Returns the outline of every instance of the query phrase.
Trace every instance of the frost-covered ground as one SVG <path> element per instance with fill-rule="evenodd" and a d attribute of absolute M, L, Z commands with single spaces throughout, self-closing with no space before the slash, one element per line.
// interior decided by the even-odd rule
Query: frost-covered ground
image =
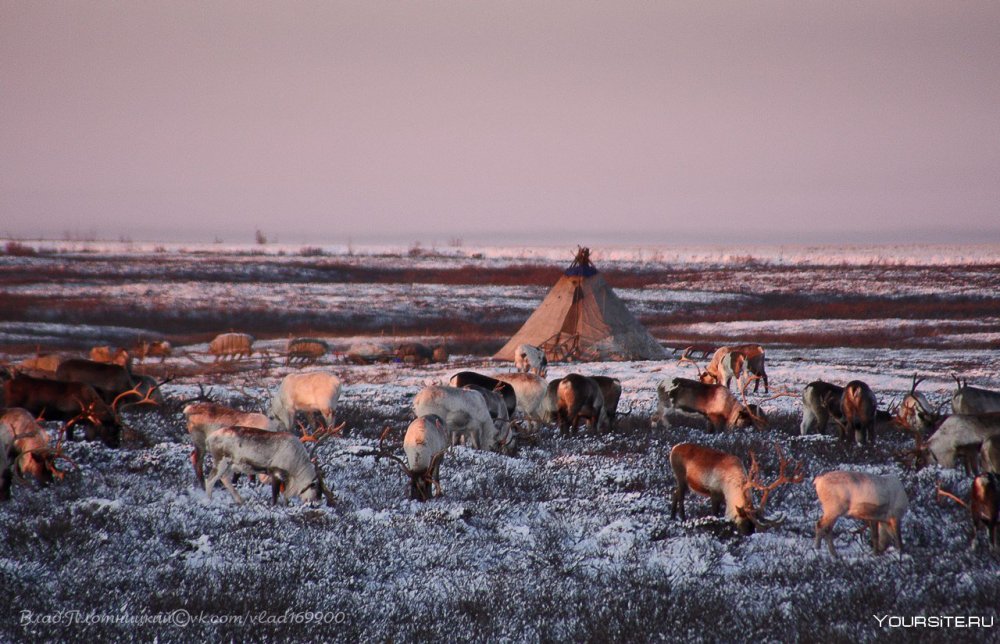
<path fill-rule="evenodd" d="M 0 506 L 0 579 L 12 608 L 0 614 L 0 639 L 92 639 L 190 641 L 194 639 L 450 639 L 526 640 L 553 639 L 850 641 L 911 638 L 912 632 L 879 628 L 873 615 L 996 615 L 1000 584 L 1000 558 L 966 549 L 968 518 L 954 507 L 934 502 L 935 480 L 964 495 L 969 483 L 958 471 L 905 471 L 892 456 L 909 442 L 887 430 L 873 450 L 845 447 L 828 437 L 797 437 L 798 400 L 784 397 L 764 403 L 776 426 L 767 432 L 705 433 L 700 422 L 678 416 L 670 429 L 649 429 L 657 380 L 686 373 L 673 363 L 595 363 L 551 368 L 552 378 L 572 371 L 619 376 L 632 412 L 612 434 L 562 437 L 548 429 L 514 458 L 455 447 L 441 467 L 445 496 L 423 504 L 406 500 L 406 484 L 397 466 L 354 454 L 374 446 L 383 427 L 390 424 L 397 444 L 410 415 L 409 400 L 424 384 L 444 381 L 455 368 L 327 365 L 347 382 L 340 411 L 348 431 L 319 447 L 329 484 L 339 497 L 336 507 L 268 506 L 266 489 L 243 483 L 247 504 L 239 508 L 221 488 L 210 502 L 194 487 L 178 402 L 199 392 L 194 383 L 218 382 L 211 394 L 247 409 L 260 408 L 287 367 L 190 377 L 166 385 L 172 406 L 128 417 L 138 433 L 119 451 L 94 443 L 72 443 L 66 450 L 80 468 L 47 490 L 17 484 L 13 500 Z M 858 524 L 844 519 L 836 529 L 840 561 L 811 546 L 819 508 L 809 482 L 782 490 L 771 502 L 771 512 L 787 516 L 783 526 L 742 539 L 709 514 L 707 501 L 690 496 L 687 522 L 669 519 L 669 495 L 674 483 L 666 460 L 672 444 L 694 440 L 745 456 L 752 447 L 761 455 L 768 477 L 776 472 L 772 441 L 806 464 L 807 478 L 836 467 L 899 475 L 912 502 L 904 524 L 905 552 L 876 557 L 852 533 Z M 906 391 L 913 370 L 939 375 L 921 385 L 935 400 L 948 391 L 948 371 L 959 368 L 978 384 L 998 387 L 999 356 L 990 352 L 777 351 L 769 355 L 769 372 L 776 388 L 796 390 L 817 376 L 838 382 L 859 376 L 873 385 L 883 402 Z M 193 623 L 184 628 L 159 624 L 20 625 L 24 609 L 42 616 L 69 609 L 114 616 L 174 614 L 178 610 L 218 618 L 322 610 L 333 623 L 265 625 Z M 931 640 L 996 640 L 996 629 L 920 632 Z"/>
<path fill-rule="evenodd" d="M 872 449 L 854 448 L 824 436 L 799 437 L 800 403 L 796 396 L 765 401 L 772 429 L 711 435 L 697 419 L 672 416 L 670 428 L 650 428 L 658 380 L 693 373 L 673 361 L 552 365 L 550 379 L 574 371 L 622 378 L 627 415 L 610 434 L 563 437 L 548 427 L 514 458 L 455 447 L 441 466 L 445 496 L 423 504 L 407 500 L 407 484 L 397 465 L 365 456 L 387 425 L 397 446 L 411 417 L 410 400 L 425 384 L 442 382 L 457 369 L 504 370 L 476 355 L 454 355 L 450 364 L 420 368 L 398 365 L 350 366 L 327 357 L 316 368 L 333 370 L 346 382 L 339 412 L 347 431 L 318 448 L 329 485 L 339 497 L 335 507 L 269 506 L 266 488 L 241 483 L 246 504 L 238 508 L 221 487 L 210 502 L 194 485 L 181 407 L 204 386 L 216 399 L 247 409 L 263 409 L 281 377 L 293 369 L 261 357 L 235 365 L 201 365 L 185 357 L 205 351 L 204 338 L 194 338 L 164 364 L 143 367 L 158 376 L 176 375 L 164 388 L 170 402 L 158 410 L 126 412 L 131 429 L 121 450 L 78 441 L 65 449 L 79 468 L 48 489 L 17 482 L 12 500 L 0 505 L 0 641 L 85 640 L 98 641 L 472 640 L 783 641 L 997 641 L 1000 631 L 993 629 L 890 629 L 873 616 L 981 616 L 998 620 L 1000 556 L 968 551 L 969 518 L 953 504 L 939 505 L 933 496 L 936 482 L 964 497 L 970 481 L 957 470 L 906 471 L 895 456 L 912 442 L 895 430 L 883 429 Z M 298 248 L 265 247 L 265 262 L 245 248 L 191 248 L 52 243 L 53 255 L 0 257 L 0 295 L 53 303 L 50 316 L 0 314 L 6 360 L 34 351 L 130 338 L 137 331 L 132 317 L 80 324 L 99 298 L 157 302 L 153 312 L 190 310 L 207 291 L 215 308 L 248 301 L 270 315 L 308 309 L 321 316 L 368 308 L 374 325 L 325 335 L 339 351 L 358 340 L 400 341 L 391 334 L 394 317 L 442 311 L 448 316 L 508 315 L 519 324 L 548 289 L 540 284 L 353 283 L 315 279 Z M 700 327 L 699 310 L 760 302 L 758 289 L 808 294 L 818 281 L 813 264 L 845 264 L 837 295 L 925 298 L 930 308 L 964 300 L 966 285 L 945 275 L 972 276 L 976 301 L 996 299 L 996 248 L 799 249 L 640 249 L 608 251 L 602 263 L 622 272 L 655 264 L 671 271 L 671 281 L 618 289 L 632 308 L 650 315 L 679 310 L 690 316 L 675 337 L 748 338 L 771 332 L 794 338 L 839 331 L 845 339 L 879 327 L 913 335 L 943 322 L 895 315 L 891 308 L 873 307 L 868 318 L 805 320 L 728 319 Z M 935 346 L 903 349 L 769 345 L 768 370 L 774 390 L 796 392 L 815 378 L 842 383 L 858 377 L 873 386 L 883 406 L 908 390 L 913 372 L 929 377 L 920 387 L 937 403 L 949 396 L 954 371 L 980 386 L 1000 389 L 1000 354 L 991 335 L 978 350 L 963 344 L 959 335 L 996 332 L 997 318 L 972 312 L 949 321 Z M 767 479 L 775 474 L 774 442 L 805 464 L 806 482 L 775 493 L 769 510 L 787 519 L 774 530 L 742 538 L 710 513 L 706 500 L 689 495 L 686 522 L 668 518 L 674 480 L 666 459 L 672 446 L 688 440 L 747 456 L 751 448 L 761 457 Z M 903 524 L 904 552 L 875 556 L 854 532 L 859 523 L 843 519 L 836 528 L 839 561 L 811 545 L 819 507 L 809 479 L 837 467 L 900 475 L 911 502 Z M 405 256 L 324 247 L 325 258 L 372 267 L 482 266 L 564 261 L 565 249 L 444 249 L 443 256 Z M 261 339 L 257 348 L 281 354 L 283 334 Z M 169 615 L 182 621 L 186 626 L 155 623 Z M 68 623 L 74 614 L 77 610 L 90 624 Z"/>

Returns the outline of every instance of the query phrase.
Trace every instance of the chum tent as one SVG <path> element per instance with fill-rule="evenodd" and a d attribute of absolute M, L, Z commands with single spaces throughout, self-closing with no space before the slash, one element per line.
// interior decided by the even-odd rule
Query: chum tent
<path fill-rule="evenodd" d="M 515 349 L 522 344 L 538 346 L 544 349 L 550 361 L 636 360 L 666 359 L 666 353 L 662 347 L 628 310 L 624 303 L 614 292 L 591 262 L 589 248 L 579 248 L 574 261 L 517 333 L 493 356 L 498 359 L 513 360 Z"/>

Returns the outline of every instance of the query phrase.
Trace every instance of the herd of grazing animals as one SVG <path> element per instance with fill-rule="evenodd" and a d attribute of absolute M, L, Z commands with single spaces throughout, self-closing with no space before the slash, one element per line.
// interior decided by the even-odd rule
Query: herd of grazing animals
<path fill-rule="evenodd" d="M 374 455 L 398 463 L 410 480 L 410 497 L 421 502 L 441 494 L 440 469 L 449 448 L 458 445 L 512 455 L 526 433 L 537 435 L 542 424 L 556 424 L 563 435 L 573 435 L 583 422 L 593 432 L 613 431 L 623 387 L 617 378 L 572 374 L 547 382 L 545 352 L 524 344 L 515 351 L 515 372 L 488 375 L 466 370 L 454 374 L 445 385 L 426 385 L 412 400 L 413 417 L 402 440 L 402 459 L 385 446 L 387 428 Z M 96 346 L 88 359 L 59 356 L 49 361 L 40 356 L 2 373 L 4 406 L 0 414 L 0 500 L 9 499 L 13 476 L 30 477 L 45 485 L 64 474 L 58 467 L 63 436 L 54 450 L 38 419 L 65 421 L 61 432 L 71 440 L 74 426 L 85 425 L 87 439 L 100 438 L 112 448 L 120 444 L 124 406 L 162 403 L 161 382 L 132 373 L 131 357 L 170 356 L 169 342 L 142 342 L 132 351 Z M 272 504 L 279 498 L 334 502 L 316 455 L 318 445 L 343 430 L 334 426 L 343 382 L 325 370 L 286 375 L 272 395 L 268 414 L 240 411 L 208 400 L 194 401 L 183 408 L 193 449 L 191 458 L 196 484 L 210 499 L 216 482 L 221 482 L 238 505 L 244 501 L 234 486 L 235 475 L 257 476 L 272 486 Z M 882 412 L 870 387 L 857 379 L 841 386 L 816 380 L 802 390 L 801 434 L 823 433 L 832 419 L 842 442 L 864 445 L 876 440 L 878 425 L 893 424 L 913 434 L 915 465 L 965 466 L 974 477 L 968 503 L 939 487 L 938 493 L 968 507 L 973 521 L 972 545 L 984 527 L 992 549 L 998 549 L 998 509 L 1000 505 L 1000 393 L 972 387 L 959 380 L 951 401 L 954 414 L 946 415 L 917 390 L 920 381 L 915 376 L 909 393 L 892 409 Z M 657 383 L 654 426 L 669 427 L 668 412 L 697 415 L 706 420 L 710 432 L 769 426 L 762 407 L 747 402 L 746 390 L 763 382 L 767 401 L 793 392 L 770 392 L 763 347 L 749 344 L 718 348 L 704 371 L 685 353 L 680 362 L 697 367 L 698 379 L 677 377 Z M 770 484 L 761 483 L 757 456 L 751 451 L 749 472 L 738 456 L 693 443 L 680 443 L 670 451 L 669 464 L 676 482 L 670 513 L 685 518 L 684 499 L 688 489 L 705 496 L 743 535 L 782 523 L 763 517 L 769 496 L 777 487 L 804 481 L 803 463 L 788 461 L 778 446 L 779 476 Z M 839 517 L 861 520 L 871 529 L 872 548 L 879 553 L 891 545 L 902 551 L 901 525 L 909 500 L 898 478 L 847 471 L 830 471 L 814 477 L 813 484 L 823 512 L 815 527 L 815 546 L 825 540 L 834 556 L 832 530 Z M 209 344 L 210 356 L 234 360 L 252 353 L 252 336 L 227 332 Z M 289 342 L 288 359 L 310 364 L 329 350 L 323 340 L 303 339 Z M 400 355 L 416 357 L 406 363 L 424 363 L 448 356 L 407 344 Z M 212 470 L 205 476 L 205 454 L 211 454 Z M 297 413 L 307 414 L 310 424 L 296 423 Z M 763 492 L 759 504 L 754 502 L 754 491 Z M 730 389 L 735 380 L 739 397 Z"/>

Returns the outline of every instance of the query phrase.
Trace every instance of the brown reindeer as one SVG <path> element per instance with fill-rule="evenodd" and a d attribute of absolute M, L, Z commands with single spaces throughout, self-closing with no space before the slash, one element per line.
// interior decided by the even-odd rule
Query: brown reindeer
<path fill-rule="evenodd" d="M 577 431 L 581 419 L 585 419 L 590 430 L 605 431 L 611 430 L 600 385 L 594 379 L 574 373 L 568 375 L 562 379 L 557 387 L 557 398 L 556 405 L 558 421 L 563 434 Z"/>
<path fill-rule="evenodd" d="M 116 447 L 120 444 L 121 428 L 121 420 L 113 408 L 91 386 L 81 383 L 41 379 L 23 375 L 19 375 L 4 383 L 5 398 L 7 406 L 24 408 L 32 414 L 54 420 L 66 420 L 81 418 L 88 423 L 87 439 L 99 438 L 110 447 Z M 72 439 L 75 426 L 71 425 L 66 432 L 67 438 Z"/>
<path fill-rule="evenodd" d="M 699 494 L 711 498 L 713 513 L 718 514 L 725 502 L 725 517 L 734 523 L 741 534 L 751 534 L 758 528 L 768 528 L 782 520 L 765 520 L 763 516 L 770 494 L 781 485 L 799 483 L 804 477 L 802 462 L 796 462 L 791 476 L 786 470 L 790 463 L 776 443 L 775 450 L 779 459 L 779 475 L 772 483 L 765 485 L 759 481 L 760 468 L 755 455 L 751 450 L 751 466 L 749 474 L 738 457 L 729 453 L 690 443 L 682 443 L 673 447 L 670 454 L 670 463 L 677 483 L 671 507 L 671 518 L 675 517 L 679 508 L 681 519 L 685 519 L 684 498 L 689 488 Z M 759 507 L 753 508 L 752 490 L 758 490 L 763 492 Z"/>
<path fill-rule="evenodd" d="M 841 430 L 840 434 L 841 440 L 851 440 L 851 434 L 856 444 L 866 444 L 874 440 L 874 435 L 877 407 L 877 401 L 870 387 L 862 381 L 855 380 L 848 383 L 844 388 L 840 404 L 843 420 L 833 417 Z"/>
<path fill-rule="evenodd" d="M 89 385 L 99 392 L 105 401 L 110 403 L 116 396 L 135 387 L 138 382 L 127 367 L 84 359 L 69 359 L 60 364 L 55 374 L 56 379 L 68 382 L 76 382 Z"/>
<path fill-rule="evenodd" d="M 8 408 L 0 412 L 0 500 L 10 499 L 10 491 L 13 475 L 34 478 L 43 487 L 57 479 L 61 480 L 66 473 L 55 466 L 59 458 L 76 465 L 62 453 L 62 440 L 58 443 L 54 452 L 50 447 L 50 438 L 34 416 L 26 410 L 19 408 Z M 70 427 L 81 418 L 77 417 L 67 422 L 66 426 Z"/>

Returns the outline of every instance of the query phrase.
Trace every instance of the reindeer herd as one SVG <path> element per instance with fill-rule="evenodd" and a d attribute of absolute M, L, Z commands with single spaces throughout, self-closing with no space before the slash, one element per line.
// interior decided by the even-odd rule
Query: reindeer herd
<path fill-rule="evenodd" d="M 968 503 L 939 487 L 938 493 L 969 508 L 973 524 L 972 546 L 980 529 L 987 529 L 992 550 L 1000 548 L 997 528 L 1000 509 L 1000 393 L 957 383 L 950 416 L 917 390 L 920 382 L 915 375 L 909 392 L 898 405 L 879 411 L 875 393 L 858 379 L 841 386 L 821 381 L 809 383 L 802 392 L 771 391 L 765 369 L 765 350 L 757 344 L 718 348 L 704 370 L 685 352 L 679 363 L 695 366 L 698 378 L 673 377 L 656 385 L 657 410 L 652 424 L 669 428 L 669 414 L 698 415 L 715 432 L 769 426 L 762 403 L 783 396 L 802 397 L 801 434 L 825 433 L 831 419 L 841 440 L 862 449 L 877 439 L 877 427 L 892 424 L 912 434 L 916 446 L 908 455 L 915 465 L 964 466 L 974 478 Z M 385 443 L 391 429 L 386 427 L 372 456 L 398 464 L 410 480 L 409 497 L 422 502 L 443 494 L 439 472 L 449 450 L 457 445 L 514 456 L 520 440 L 538 438 L 541 426 L 554 425 L 567 437 L 584 425 L 592 432 L 614 431 L 617 417 L 632 414 L 632 408 L 619 413 L 622 385 L 618 378 L 573 373 L 547 382 L 545 353 L 527 345 L 518 349 L 517 371 L 490 375 L 460 370 L 441 385 L 426 385 L 412 400 L 413 419 L 403 435 L 401 458 Z M 343 383 L 337 375 L 324 371 L 287 374 L 272 394 L 268 413 L 245 412 L 213 402 L 203 395 L 184 407 L 196 485 L 211 499 L 215 484 L 221 482 L 238 505 L 244 501 L 233 483 L 238 475 L 258 478 L 271 486 L 271 502 L 298 497 L 304 502 L 335 501 L 316 456 L 318 445 L 342 432 L 344 424 L 334 427 Z M 50 373 L 2 370 L 4 407 L 0 415 L 0 499 L 9 499 L 13 475 L 32 478 L 44 485 L 65 475 L 55 463 L 70 460 L 62 453 L 63 439 L 72 439 L 75 426 L 84 426 L 86 438 L 103 440 L 109 447 L 118 447 L 125 423 L 120 412 L 127 406 L 162 404 L 161 382 L 134 373 L 115 351 L 93 352 L 92 359 L 64 360 Z M 722 512 L 742 535 L 780 525 L 783 519 L 767 519 L 765 513 L 770 494 L 779 487 L 804 481 L 803 462 L 793 462 L 775 445 L 779 464 L 776 479 L 764 484 L 756 453 L 749 452 L 749 471 L 738 456 L 694 443 L 680 443 L 671 449 L 668 461 L 676 482 L 670 516 L 685 518 L 684 499 L 689 490 L 710 498 L 715 514 Z M 812 479 L 823 512 L 815 527 L 815 546 L 825 540 L 834 556 L 832 530 L 839 517 L 859 519 L 870 529 L 873 551 L 881 552 L 891 545 L 902 551 L 901 525 L 909 500 L 898 477 L 832 470 Z M 64 421 L 56 447 L 52 449 L 40 419 Z M 765 397 L 755 405 L 747 401 L 747 389 L 763 383 Z M 218 355 L 229 355 L 249 347 L 232 345 L 219 344 Z M 206 455 L 211 455 L 211 472 L 205 476 Z M 738 398 L 730 388 L 735 380 Z"/>

